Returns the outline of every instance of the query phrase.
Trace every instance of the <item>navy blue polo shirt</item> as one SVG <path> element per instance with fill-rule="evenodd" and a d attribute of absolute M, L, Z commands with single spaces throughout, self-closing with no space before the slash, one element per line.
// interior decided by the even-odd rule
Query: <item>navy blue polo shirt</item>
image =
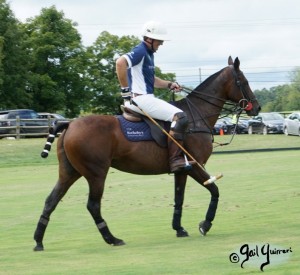
<path fill-rule="evenodd" d="M 154 90 L 155 64 L 154 66 L 154 55 L 152 51 L 148 49 L 145 43 L 141 41 L 141 43 L 132 49 L 132 51 L 124 55 L 128 63 L 128 73 L 127 71 L 129 85 L 131 92 L 141 94 L 153 94 Z"/>

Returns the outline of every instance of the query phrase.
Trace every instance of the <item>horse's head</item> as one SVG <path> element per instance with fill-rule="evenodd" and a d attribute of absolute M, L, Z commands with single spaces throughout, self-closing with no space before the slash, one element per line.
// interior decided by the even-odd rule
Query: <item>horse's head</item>
<path fill-rule="evenodd" d="M 233 61 L 230 55 L 228 59 L 229 71 L 229 76 L 232 80 L 229 85 L 228 94 L 228 99 L 235 102 L 238 102 L 241 108 L 244 109 L 249 116 L 254 116 L 258 114 L 261 108 L 256 98 L 249 85 L 248 81 L 240 69 L 240 62 L 238 57 Z"/>

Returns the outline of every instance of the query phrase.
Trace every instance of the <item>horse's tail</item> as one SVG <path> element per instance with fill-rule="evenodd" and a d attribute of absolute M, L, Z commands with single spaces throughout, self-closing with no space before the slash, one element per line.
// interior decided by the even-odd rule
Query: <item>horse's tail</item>
<path fill-rule="evenodd" d="M 41 154 L 42 159 L 43 158 L 47 158 L 51 149 L 52 144 L 57 134 L 58 133 L 68 128 L 70 121 L 55 121 L 54 125 L 49 128 L 49 134 L 47 140 L 47 141 Z"/>

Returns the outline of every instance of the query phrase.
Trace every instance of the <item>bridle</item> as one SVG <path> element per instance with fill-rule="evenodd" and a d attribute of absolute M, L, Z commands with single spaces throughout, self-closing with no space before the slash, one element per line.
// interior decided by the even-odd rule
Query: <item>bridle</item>
<path fill-rule="evenodd" d="M 235 85 L 237 86 L 242 95 L 242 99 L 237 103 L 231 102 L 227 102 L 227 100 L 223 98 L 218 97 L 197 90 L 193 90 L 186 87 L 182 87 L 182 91 L 192 96 L 195 96 L 206 102 L 219 108 L 228 113 L 222 117 L 228 116 L 230 114 L 236 114 L 237 118 L 237 122 L 233 131 L 232 137 L 229 143 L 218 144 L 220 145 L 226 145 L 230 144 L 236 132 L 239 118 L 243 111 L 250 111 L 253 107 L 253 102 L 258 100 L 254 97 L 250 97 L 246 90 L 246 86 L 249 86 L 247 81 L 242 82 L 240 77 L 243 73 L 241 71 L 238 74 L 232 65 L 230 65 Z M 193 120 L 193 123 L 196 128 L 196 121 L 201 119 L 209 130 L 209 132 L 208 131 L 193 129 L 189 129 L 189 133 L 207 132 L 213 134 L 210 128 L 206 119 L 209 117 L 216 115 L 214 114 L 205 117 L 199 112 L 197 108 L 190 99 L 186 96 L 186 102 Z M 211 101 L 210 99 L 216 99 L 221 102 L 222 102 L 222 106 Z M 197 112 L 199 118 L 196 118 L 193 111 Z M 224 107 L 224 102 L 228 106 L 232 106 L 232 108 Z"/>
<path fill-rule="evenodd" d="M 182 87 L 182 91 L 190 95 L 193 95 L 217 107 L 219 107 L 226 111 L 229 111 L 228 114 L 238 113 L 242 113 L 242 111 L 250 111 L 253 107 L 253 102 L 257 101 L 256 97 L 253 97 L 249 96 L 246 90 L 246 86 L 248 86 L 248 81 L 241 82 L 240 76 L 244 74 L 241 70 L 238 74 L 234 68 L 232 64 L 228 67 L 231 68 L 232 73 L 235 84 L 239 89 L 240 93 L 241 91 L 242 98 L 238 103 L 228 102 L 225 99 L 212 95 L 193 89 L 193 90 L 186 87 Z M 219 106 L 219 105 L 212 102 L 209 99 L 203 98 L 203 94 L 206 97 L 219 100 L 220 101 L 224 104 L 225 103 L 229 106 L 235 106 L 231 109 L 227 109 L 229 108 Z"/>
<path fill-rule="evenodd" d="M 245 89 L 245 86 L 248 86 L 248 81 L 243 83 L 242 83 L 240 79 L 240 75 L 244 73 L 241 72 L 238 74 L 231 64 L 232 71 L 236 86 L 239 87 L 241 93 L 243 97 L 239 102 L 238 105 L 239 103 L 240 108 L 242 108 L 242 110 L 248 111 L 252 110 L 253 106 L 252 102 L 257 101 L 256 97 L 249 97 Z"/>

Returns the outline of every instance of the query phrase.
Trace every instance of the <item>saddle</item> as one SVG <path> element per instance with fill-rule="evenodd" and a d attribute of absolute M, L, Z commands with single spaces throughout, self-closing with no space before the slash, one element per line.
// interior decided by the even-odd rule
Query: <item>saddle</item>
<path fill-rule="evenodd" d="M 126 106 L 121 106 L 121 110 L 123 111 L 123 115 L 118 115 L 117 117 L 120 123 L 121 129 L 125 137 L 130 141 L 138 142 L 139 141 L 155 141 L 160 147 L 167 148 L 167 136 L 148 118 L 125 107 Z M 171 130 L 170 129 L 170 122 L 160 120 L 156 120 L 162 128 L 163 128 L 167 131 Z"/>

